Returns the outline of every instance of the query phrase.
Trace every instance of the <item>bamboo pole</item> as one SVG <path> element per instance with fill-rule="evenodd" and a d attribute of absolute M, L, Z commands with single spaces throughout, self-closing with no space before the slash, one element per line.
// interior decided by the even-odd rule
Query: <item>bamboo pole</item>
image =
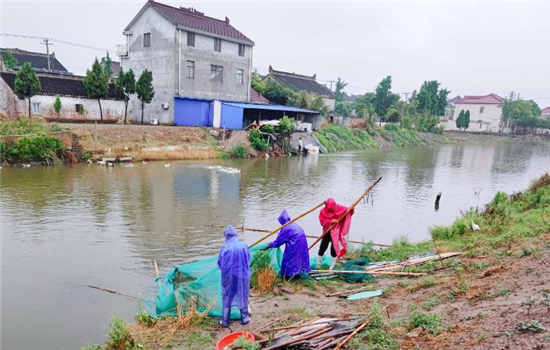
<path fill-rule="evenodd" d="M 311 270 L 310 273 L 336 274 L 362 274 L 381 275 L 385 275 L 408 276 L 421 276 L 428 275 L 425 273 L 402 272 L 380 272 L 376 271 L 372 272 L 368 271 L 363 271 L 343 270 Z"/>
<path fill-rule="evenodd" d="M 156 277 L 159 278 L 160 276 L 159 270 L 156 260 L 154 260 L 154 266 L 156 274 Z M 159 287 L 161 287 L 161 280 L 158 281 Z"/>
<path fill-rule="evenodd" d="M 363 324 L 356 329 L 341 342 L 336 346 L 335 350 L 339 350 L 346 344 L 357 334 L 365 328 L 371 320 L 372 318 L 373 317 L 369 317 Z M 387 308 L 385 307 L 380 311 L 382 312 Z"/>
<path fill-rule="evenodd" d="M 349 214 L 366 195 L 377 185 L 379 181 L 381 181 L 382 177 L 381 177 L 373 183 L 355 202 L 351 205 L 341 217 L 326 230 L 323 233 L 308 249 L 309 250 L 310 250 L 329 232 L 344 218 Z"/>
<path fill-rule="evenodd" d="M 327 294 L 324 296 L 329 297 L 340 296 L 344 296 L 347 294 L 352 294 L 365 291 L 370 289 L 374 287 L 372 286 L 367 286 L 358 289 L 345 291 L 337 292 L 338 293 Z"/>
<path fill-rule="evenodd" d="M 283 228 L 298 220 L 308 214 L 314 211 L 319 208 L 325 204 L 325 202 L 323 201 L 314 207 L 303 213 L 299 215 L 295 218 L 276 229 L 268 233 L 267 235 L 253 243 L 253 244 L 248 247 L 251 248 L 255 246 L 271 236 L 279 231 Z"/>

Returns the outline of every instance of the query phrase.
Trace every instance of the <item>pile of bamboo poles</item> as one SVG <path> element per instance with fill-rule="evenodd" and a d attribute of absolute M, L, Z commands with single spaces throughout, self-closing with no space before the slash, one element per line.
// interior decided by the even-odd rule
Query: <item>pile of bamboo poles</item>
<path fill-rule="evenodd" d="M 402 271 L 406 268 L 426 263 L 430 261 L 439 261 L 460 255 L 462 253 L 456 252 L 450 252 L 446 253 L 434 254 L 433 255 L 418 257 L 410 257 L 405 260 L 397 262 L 396 261 L 390 262 L 382 262 L 367 266 L 365 269 L 365 271 L 371 274 L 386 274 L 391 275 L 396 273 L 396 271 Z"/>
<path fill-rule="evenodd" d="M 371 318 L 366 315 L 351 315 L 323 315 L 307 320 L 301 321 L 289 326 L 267 329 L 262 331 L 268 333 L 276 332 L 270 338 L 269 345 L 263 350 L 271 350 L 282 349 L 290 347 L 321 350 L 336 349 L 340 349 L 346 345 L 350 340 L 367 326 Z M 268 343 L 267 339 L 260 343 Z"/>

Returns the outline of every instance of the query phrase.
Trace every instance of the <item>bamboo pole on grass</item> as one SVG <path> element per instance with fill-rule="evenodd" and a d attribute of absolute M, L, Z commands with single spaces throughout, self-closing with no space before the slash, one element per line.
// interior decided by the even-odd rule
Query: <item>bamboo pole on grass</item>
<path fill-rule="evenodd" d="M 380 275 L 384 275 L 407 276 L 421 276 L 428 275 L 425 273 L 402 272 L 372 272 L 368 271 L 338 270 L 311 270 L 310 273 L 329 274 L 363 274 Z"/>
<path fill-rule="evenodd" d="M 349 214 L 366 195 L 381 181 L 382 177 L 381 177 L 373 183 L 355 202 L 351 205 L 341 217 L 326 230 L 323 233 L 323 234 L 307 249 L 310 250 L 329 232 L 344 218 Z"/>
<path fill-rule="evenodd" d="M 279 231 L 283 228 L 298 220 L 303 217 L 319 208 L 325 204 L 325 202 L 323 201 L 314 207 L 303 213 L 299 215 L 295 218 L 276 229 L 268 233 L 267 235 L 253 243 L 253 244 L 249 246 L 251 248 L 255 246 L 271 236 Z"/>

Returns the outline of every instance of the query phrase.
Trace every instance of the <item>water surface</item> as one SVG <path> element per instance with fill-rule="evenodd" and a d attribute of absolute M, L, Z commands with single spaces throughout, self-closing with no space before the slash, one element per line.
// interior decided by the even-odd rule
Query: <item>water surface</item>
<path fill-rule="evenodd" d="M 264 160 L 239 160 L 196 162 L 172 162 L 169 168 L 161 162 L 111 168 L 88 165 L 1 169 L 0 174 L 2 229 L 2 349 L 76 349 L 90 341 L 103 342 L 109 318 L 116 311 L 131 320 L 137 304 L 131 297 L 118 296 L 93 289 L 87 285 L 99 286 L 137 297 L 142 293 L 149 298 L 155 293 L 153 259 L 164 272 L 174 265 L 196 260 L 216 253 L 223 241 L 221 225 L 245 223 L 247 227 L 270 229 L 278 226 L 276 219 L 284 207 L 294 216 L 321 202 L 330 195 L 343 204 L 351 204 L 377 177 L 383 177 L 368 202 L 358 205 L 349 238 L 390 244 L 396 237 L 407 236 L 410 241 L 429 239 L 428 228 L 435 224 L 450 224 L 462 210 L 486 204 L 498 190 L 509 192 L 524 190 L 532 179 L 550 170 L 550 151 L 548 147 L 507 144 L 459 144 L 453 145 L 399 148 L 325 155 Z M 315 213 L 299 221 L 308 234 L 318 235 L 321 230 Z M 241 238 L 250 243 L 262 235 L 248 232 Z M 435 195 L 442 191 L 440 211 L 434 212 Z"/>

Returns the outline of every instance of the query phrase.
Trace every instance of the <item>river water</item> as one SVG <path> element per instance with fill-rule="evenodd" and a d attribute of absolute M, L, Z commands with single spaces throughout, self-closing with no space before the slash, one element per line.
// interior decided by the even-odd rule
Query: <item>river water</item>
<path fill-rule="evenodd" d="M 1 169 L 2 260 L 1 349 L 76 349 L 90 341 L 103 342 L 110 315 L 118 312 L 131 321 L 136 309 L 136 301 L 131 297 L 115 295 L 87 287 L 91 285 L 110 289 L 132 296 L 152 297 L 155 293 L 153 260 L 157 260 L 162 273 L 175 265 L 196 260 L 216 253 L 223 241 L 221 225 L 245 223 L 247 227 L 270 229 L 278 226 L 276 218 L 285 207 L 292 217 L 332 196 L 340 203 L 351 204 L 377 177 L 383 177 L 368 202 L 360 204 L 356 209 L 350 234 L 352 240 L 371 240 L 376 243 L 391 243 L 396 237 L 407 236 L 410 241 L 428 240 L 430 225 L 451 223 L 461 210 L 484 205 L 499 190 L 510 192 L 524 190 L 532 179 L 550 170 L 550 147 L 509 144 L 458 144 L 450 145 L 387 149 L 316 156 L 257 160 L 173 162 L 169 168 L 162 162 L 109 168 L 93 165 Z M 299 221 L 308 234 L 318 235 L 320 230 L 315 213 Z M 262 234 L 246 232 L 240 237 L 250 244 Z M 442 194 L 440 211 L 434 212 L 434 198 L 440 190 Z"/>

